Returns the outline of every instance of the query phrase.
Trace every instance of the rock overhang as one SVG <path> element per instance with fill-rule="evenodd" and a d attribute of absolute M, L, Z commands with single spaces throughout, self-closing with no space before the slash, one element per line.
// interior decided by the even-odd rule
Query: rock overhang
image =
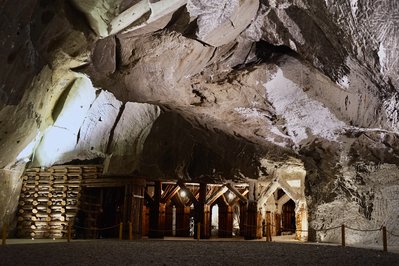
<path fill-rule="evenodd" d="M 16 160 L 31 159 L 27 148 L 44 136 L 46 129 L 57 124 L 51 110 L 66 87 L 83 73 L 93 81 L 95 94 L 91 107 L 81 114 L 85 119 L 71 136 L 71 153 L 58 149 L 64 159 L 50 163 L 64 163 L 74 159 L 102 158 L 111 166 L 124 172 L 141 171 L 157 177 L 167 175 L 190 179 L 206 176 L 217 179 L 221 176 L 239 181 L 270 178 L 272 170 L 261 162 L 271 161 L 278 169 L 291 164 L 291 160 L 300 160 L 299 168 L 306 172 L 306 194 L 314 206 L 349 194 L 339 188 L 351 185 L 361 169 L 369 169 L 362 176 L 369 184 L 381 167 L 394 171 L 398 158 L 396 146 L 398 129 L 397 70 L 397 21 L 394 1 L 361 3 L 356 1 L 341 3 L 334 1 L 317 2 L 303 1 L 231 1 L 225 10 L 222 5 L 211 6 L 209 1 L 173 1 L 133 1 L 81 1 L 80 9 L 86 14 L 93 14 L 92 9 L 103 3 L 100 11 L 110 17 L 93 16 L 89 21 L 97 36 L 88 30 L 87 22 L 76 22 L 69 8 L 59 2 L 48 4 L 43 1 L 30 19 L 39 23 L 24 24 L 32 28 L 33 40 L 23 31 L 22 37 L 27 39 L 28 47 L 16 56 L 15 66 L 29 57 L 36 67 L 44 62 L 48 64 L 40 73 L 22 70 L 23 76 L 34 80 L 30 90 L 26 79 L 21 79 L 22 85 L 7 83 L 6 88 L 25 87 L 12 93 L 1 105 L 1 117 L 15 117 L 15 123 L 3 122 L 1 166 L 14 168 Z M 154 169 L 146 165 L 158 139 L 167 139 L 169 151 L 160 151 L 149 162 L 159 166 Z M 358 199 L 360 209 L 370 210 L 362 189 L 349 195 Z M 130 17 L 118 28 L 113 23 L 136 9 L 143 12 L 137 19 Z M 262 41 L 271 44 L 266 49 L 282 45 L 292 50 L 276 49 L 261 56 Z M 101 29 L 93 26 L 97 19 L 103 19 Z M 239 16 L 247 4 L 252 11 Z M 31 56 L 33 49 L 43 62 Z M 65 28 L 52 37 L 62 23 Z M 379 20 L 380 15 L 389 18 L 386 22 Z M 120 128 L 130 124 L 128 133 Z M 117 7 L 111 13 L 105 7 Z M 151 128 L 159 122 L 161 129 Z M 365 210 L 366 219 L 373 217 Z M 55 12 L 52 5 L 62 7 Z M 186 134 L 171 134 L 175 130 Z M 180 142 L 188 144 L 189 148 L 182 146 Z M 312 207 L 309 212 L 319 213 Z M 176 149 L 182 153 L 174 156 Z M 14 58 L 12 50 L 8 58 Z M 329 196 L 320 195 L 327 191 Z"/>

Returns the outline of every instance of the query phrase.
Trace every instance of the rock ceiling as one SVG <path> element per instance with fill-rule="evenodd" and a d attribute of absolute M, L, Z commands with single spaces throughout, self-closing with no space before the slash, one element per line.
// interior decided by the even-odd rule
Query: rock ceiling
<path fill-rule="evenodd" d="M 82 0 L 60 1 L 40 0 L 0 1 L 1 44 L 0 99 L 0 170 L 6 186 L 1 197 L 7 197 L 15 187 L 15 180 L 26 165 L 48 166 L 76 161 L 105 163 L 105 174 L 136 174 L 157 178 L 210 179 L 214 181 L 260 179 L 271 176 L 274 169 L 285 165 L 300 166 L 306 170 L 306 192 L 315 224 L 337 205 L 355 209 L 366 220 L 379 221 L 390 217 L 399 189 L 399 114 L 399 3 L 395 1 L 370 0 L 324 1 L 300 0 L 159 0 Z M 376 214 L 369 209 L 387 199 L 390 203 Z"/>

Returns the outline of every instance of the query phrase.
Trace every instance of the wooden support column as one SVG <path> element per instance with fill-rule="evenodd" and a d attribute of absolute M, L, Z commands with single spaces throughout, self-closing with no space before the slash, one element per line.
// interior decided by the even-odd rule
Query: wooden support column
<path fill-rule="evenodd" d="M 184 207 L 176 207 L 176 236 L 181 237 L 189 237 L 190 233 L 190 207 L 186 207 L 182 206 Z"/>
<path fill-rule="evenodd" d="M 194 217 L 194 239 L 197 239 L 197 224 L 202 222 L 203 218 L 204 208 L 203 209 L 203 204 L 200 204 L 200 203 L 191 191 L 187 188 L 182 180 L 179 180 L 177 183 L 181 189 L 182 190 L 186 192 L 187 196 L 194 205 L 195 214 Z M 204 199 L 203 203 L 205 201 Z M 202 230 L 203 229 L 199 230 L 202 231 Z M 206 191 L 206 186 L 205 189 Z M 206 194 L 205 197 L 206 199 Z"/>
<path fill-rule="evenodd" d="M 164 235 L 167 236 L 173 236 L 173 205 L 169 204 L 166 204 L 165 211 L 165 231 Z"/>
<path fill-rule="evenodd" d="M 239 223 L 240 231 L 240 236 L 244 236 L 244 238 L 247 234 L 247 225 L 246 227 L 247 219 L 247 202 L 244 202 L 240 201 L 240 219 Z"/>
<path fill-rule="evenodd" d="M 195 225 L 194 228 L 194 239 L 197 239 L 197 224 L 199 223 L 201 224 L 200 233 L 200 238 L 205 239 L 210 237 L 211 233 L 211 227 L 210 206 L 206 204 L 207 200 L 207 183 L 200 183 L 199 197 L 198 201 L 193 194 L 185 185 L 182 180 L 178 180 L 178 184 L 182 190 L 186 191 L 188 198 L 193 202 L 194 206 L 195 213 L 194 220 Z"/>
<path fill-rule="evenodd" d="M 142 217 L 141 222 L 142 220 L 142 236 L 148 236 L 149 234 L 149 224 L 150 208 L 144 205 L 143 206 Z"/>
<path fill-rule="evenodd" d="M 221 238 L 230 238 L 232 237 L 233 225 L 233 208 L 227 204 L 223 204 L 224 200 L 220 200 L 218 201 L 219 211 L 219 222 L 218 226 L 219 230 L 218 235 Z"/>
<path fill-rule="evenodd" d="M 274 220 L 274 213 L 270 212 L 271 211 L 266 211 L 266 221 L 267 231 L 268 229 L 267 235 L 269 236 L 269 240 L 271 241 L 271 237 L 274 236 L 276 236 L 275 228 L 274 223 L 275 225 L 273 218 Z"/>
<path fill-rule="evenodd" d="M 150 207 L 150 226 L 149 237 L 152 238 L 162 238 L 164 237 L 165 215 L 165 204 L 161 203 L 162 184 L 160 181 L 156 181 L 155 184 L 153 202 Z"/>
<path fill-rule="evenodd" d="M 200 223 L 201 224 L 200 233 L 200 238 L 202 239 L 206 239 L 210 237 L 211 233 L 211 229 L 210 222 L 211 224 L 210 210 L 210 206 L 206 204 L 207 192 L 207 184 L 205 183 L 200 183 L 199 199 L 197 204 L 195 205 L 196 219 L 194 219 L 196 224 Z M 194 234 L 194 238 L 197 238 L 197 230 L 195 230 Z"/>
<path fill-rule="evenodd" d="M 141 180 L 141 182 L 133 185 L 130 185 L 131 197 L 130 216 L 130 220 L 132 232 L 132 239 L 141 239 L 143 235 L 143 224 L 144 202 L 144 196 L 145 184 L 145 180 Z"/>
<path fill-rule="evenodd" d="M 248 240 L 258 238 L 258 236 L 261 236 L 261 231 L 260 216 L 257 209 L 257 202 L 255 201 L 249 201 L 247 207 L 245 220 L 246 224 L 246 231 L 244 235 L 244 238 Z"/>

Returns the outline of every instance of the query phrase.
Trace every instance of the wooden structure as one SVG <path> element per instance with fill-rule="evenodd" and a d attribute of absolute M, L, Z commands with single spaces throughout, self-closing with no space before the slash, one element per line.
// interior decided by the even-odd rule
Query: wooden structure
<path fill-rule="evenodd" d="M 32 168 L 25 171 L 20 199 L 17 233 L 19 237 L 50 238 L 66 238 L 68 224 L 72 229 L 72 235 L 77 238 L 118 238 L 120 233 L 120 222 L 124 225 L 121 232 L 123 239 L 139 239 L 145 236 L 152 238 L 162 238 L 166 236 L 186 237 L 193 236 L 197 238 L 197 225 L 200 225 L 200 238 L 205 239 L 211 237 L 211 210 L 214 205 L 218 205 L 219 228 L 218 237 L 233 237 L 233 206 L 240 205 L 241 213 L 241 234 L 247 239 L 259 238 L 259 214 L 256 207 L 256 203 L 248 201 L 246 195 L 249 190 L 242 186 L 238 188 L 231 184 L 217 184 L 195 183 L 187 184 L 180 180 L 176 182 L 148 181 L 144 179 L 130 176 L 102 176 L 102 166 L 96 165 L 63 165 L 46 168 Z"/>
<path fill-rule="evenodd" d="M 96 179 L 102 170 L 101 166 L 93 165 L 95 166 L 55 166 L 48 168 L 35 168 L 27 169 L 23 176 L 23 182 L 20 197 L 18 215 L 17 235 L 20 237 L 45 238 L 60 238 L 66 236 L 68 222 L 73 222 L 78 209 L 82 180 Z"/>
<path fill-rule="evenodd" d="M 149 210 L 148 214 L 142 214 L 149 223 L 145 227 L 145 234 L 152 238 L 161 238 L 165 236 L 189 236 L 190 232 L 190 218 L 194 219 L 193 234 L 194 238 L 197 238 L 197 225 L 200 224 L 200 238 L 205 239 L 211 237 L 211 209 L 216 203 L 219 207 L 219 226 L 218 237 L 233 237 L 233 206 L 240 203 L 242 206 L 242 226 L 249 228 L 255 228 L 255 233 L 249 230 L 242 230 L 242 233 L 249 239 L 257 238 L 258 235 L 257 228 L 259 217 L 256 207 L 254 214 L 248 212 L 246 195 L 249 190 L 243 189 L 240 191 L 230 184 L 207 184 L 203 183 L 191 184 L 185 184 L 181 179 L 176 183 L 157 181 L 153 183 L 148 183 L 145 194 L 146 204 L 145 209 Z M 226 195 L 230 194 L 234 195 L 230 200 Z M 248 223 L 253 226 L 247 226 Z"/>

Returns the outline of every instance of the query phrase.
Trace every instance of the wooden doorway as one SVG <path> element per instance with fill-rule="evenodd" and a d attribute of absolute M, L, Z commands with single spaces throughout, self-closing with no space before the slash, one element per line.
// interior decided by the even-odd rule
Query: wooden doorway
<path fill-rule="evenodd" d="M 285 203 L 282 207 L 282 233 L 289 233 L 287 232 L 295 233 L 296 229 L 295 212 L 295 203 L 291 198 L 289 201 Z"/>
<path fill-rule="evenodd" d="M 109 188 L 101 188 L 102 192 L 102 212 L 98 218 L 98 223 L 101 228 L 109 228 L 111 229 L 101 230 L 100 233 L 100 238 L 117 238 L 119 233 L 119 229 L 118 225 L 123 222 L 124 202 L 125 194 L 124 187 L 111 187 Z"/>
<path fill-rule="evenodd" d="M 75 221 L 76 231 L 76 238 L 118 238 L 118 224 L 123 221 L 124 204 L 125 192 L 123 187 L 103 187 L 101 188 L 84 188 L 82 191 L 82 196 L 80 200 L 80 207 Z"/>

